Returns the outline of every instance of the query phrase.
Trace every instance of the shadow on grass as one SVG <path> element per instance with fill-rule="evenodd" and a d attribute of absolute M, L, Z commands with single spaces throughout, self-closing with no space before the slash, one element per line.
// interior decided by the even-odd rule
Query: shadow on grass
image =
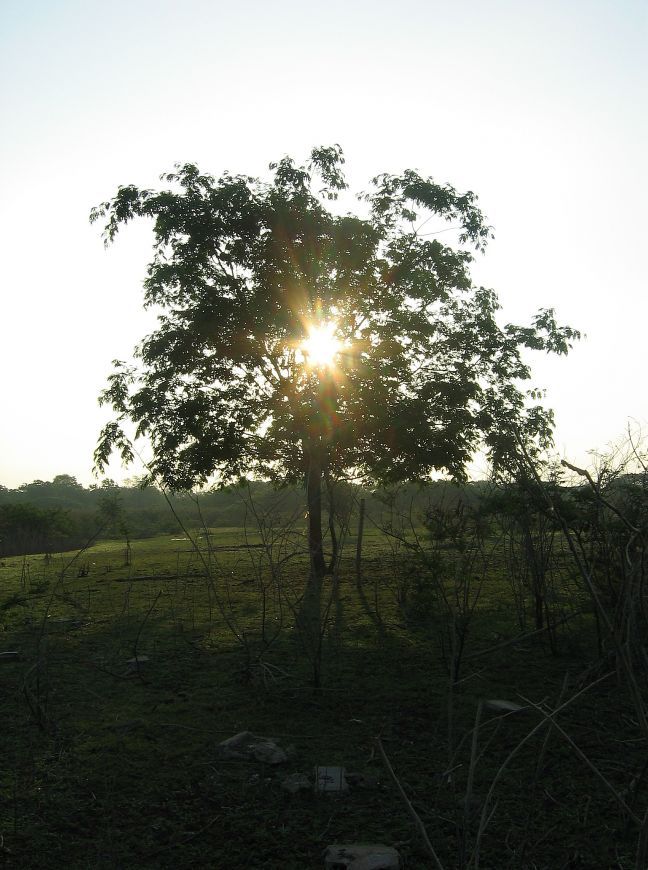
<path fill-rule="evenodd" d="M 215 867 L 300 869 L 323 866 L 321 854 L 327 843 L 363 840 L 397 844 L 410 869 L 429 865 L 407 814 L 374 753 L 373 738 L 378 735 L 447 867 L 455 866 L 472 723 L 479 697 L 556 697 L 564 672 L 577 662 L 549 657 L 538 642 L 509 648 L 467 668 L 468 678 L 454 693 L 456 754 L 447 757 L 447 676 L 439 657 L 437 637 L 427 632 L 378 631 L 362 611 L 351 580 L 343 581 L 333 605 L 331 631 L 323 637 L 324 686 L 316 695 L 311 688 L 311 664 L 303 653 L 299 633 L 287 625 L 264 659 L 268 667 L 249 671 L 249 657 L 210 608 L 204 584 L 196 578 L 122 584 L 99 574 L 95 593 L 86 578 L 67 584 L 43 623 L 37 607 L 12 624 L 10 637 L 23 659 L 2 665 L 6 691 L 1 745 L 3 794 L 1 829 L 9 866 L 51 868 Z M 533 810 L 534 842 L 526 848 L 529 861 L 548 868 L 565 864 L 568 844 L 578 842 L 586 867 L 609 866 L 595 863 L 614 840 L 616 848 L 634 850 L 632 834 L 570 753 L 559 745 L 549 753 L 542 799 Z M 570 722 L 570 732 L 603 765 L 605 740 L 624 740 L 624 764 L 639 764 L 642 747 L 631 742 L 632 726 L 619 717 L 625 701 L 607 688 L 605 697 L 585 698 Z M 526 810 L 525 798 L 538 747 L 533 744 L 512 766 L 499 798 L 497 815 L 481 851 L 497 860 L 482 866 L 515 866 L 513 854 L 501 863 L 501 842 L 519 843 Z M 280 787 L 284 775 L 333 764 L 375 775 L 380 784 L 338 799 L 307 792 L 291 796 Z M 217 743 L 244 729 L 296 746 L 296 756 L 280 767 L 220 758 Z M 522 718 L 484 726 L 484 741 L 492 740 L 475 776 L 475 794 L 484 793 L 503 757 L 531 726 Z M 248 635 L 257 650 L 263 648 L 250 599 L 242 602 Z M 43 708 L 40 724 L 34 714 L 35 704 Z M 541 839 L 554 828 L 563 836 Z M 584 817 L 582 795 L 589 795 Z"/>

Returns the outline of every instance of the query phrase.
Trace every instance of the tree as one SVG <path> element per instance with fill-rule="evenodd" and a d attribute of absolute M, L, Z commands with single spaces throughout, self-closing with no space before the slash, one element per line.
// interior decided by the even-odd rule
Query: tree
<path fill-rule="evenodd" d="M 55 543 L 63 543 L 73 530 L 68 514 L 60 509 L 45 509 L 29 504 L 8 504 L 0 506 L 0 555 L 12 555 L 36 552 L 51 552 Z"/>
<path fill-rule="evenodd" d="M 505 463 L 521 436 L 529 446 L 546 444 L 551 438 L 552 415 L 519 386 L 531 376 L 521 351 L 524 347 L 565 354 L 579 333 L 557 325 L 552 309 L 540 311 L 529 328 L 497 325 L 497 294 L 470 281 L 471 249 L 482 251 L 492 234 L 471 192 L 463 194 L 412 171 L 374 177 L 360 216 L 328 204 L 346 188 L 340 147 L 315 148 L 304 166 L 287 157 L 270 165 L 271 181 L 226 173 L 217 180 L 187 163 L 161 178 L 170 186 L 158 192 L 129 185 L 91 212 L 91 221 L 105 220 L 104 242 L 111 243 L 122 225 L 139 216 L 154 219 L 154 255 L 145 280 L 145 306 L 159 306 L 159 327 L 138 346 L 134 366 L 117 360 L 100 400 L 113 406 L 117 417 L 102 430 L 94 459 L 101 471 L 115 447 L 128 462 L 134 451 L 122 423 L 135 422 L 137 436 L 148 436 L 152 447 L 151 471 L 175 491 L 206 483 L 213 475 L 223 484 L 247 475 L 306 483 L 311 578 L 324 573 L 322 537 L 322 485 L 346 475 L 382 483 L 425 478 L 437 469 L 464 478 L 466 463 L 482 444 L 497 463 Z M 454 248 L 435 237 L 445 221 L 459 232 Z"/>
<path fill-rule="evenodd" d="M 54 477 L 51 485 L 70 488 L 77 490 L 82 489 L 81 485 L 77 481 L 76 477 L 66 474 L 59 474 Z"/>
<path fill-rule="evenodd" d="M 43 506 L 56 506 L 73 509 L 83 507 L 85 500 L 85 493 L 83 488 L 73 476 L 66 474 L 55 475 L 52 481 L 35 480 L 28 484 L 23 484 L 20 488 L 20 493 L 29 500 L 37 502 Z"/>
<path fill-rule="evenodd" d="M 111 481 L 104 481 L 100 498 L 98 515 L 102 524 L 109 533 L 116 534 L 123 536 L 126 542 L 125 559 L 125 566 L 130 566 L 132 552 L 131 548 L 129 523 L 120 494 L 119 488 Z"/>

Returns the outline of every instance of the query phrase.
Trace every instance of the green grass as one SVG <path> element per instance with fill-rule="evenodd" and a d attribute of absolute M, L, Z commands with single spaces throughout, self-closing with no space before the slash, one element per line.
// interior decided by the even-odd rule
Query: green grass
<path fill-rule="evenodd" d="M 310 687 L 312 668 L 289 603 L 297 607 L 307 569 L 302 558 L 285 562 L 279 597 L 259 547 L 245 548 L 242 529 L 217 529 L 212 540 L 217 555 L 209 563 L 214 585 L 205 578 L 205 560 L 181 534 L 132 542 L 131 564 L 126 566 L 124 541 L 102 542 L 79 554 L 4 559 L 0 568 L 0 650 L 19 650 L 21 660 L 2 662 L 0 774 L 2 853 L 6 866 L 32 868 L 280 868 L 288 870 L 323 867 L 322 852 L 328 843 L 362 840 L 397 845 L 408 870 L 431 866 L 407 811 L 381 765 L 373 738 L 378 736 L 446 868 L 456 868 L 473 723 L 479 698 L 544 699 L 554 706 L 566 671 L 576 680 L 596 654 L 591 622 L 586 616 L 559 630 L 557 655 L 538 637 L 466 661 L 453 697 L 453 749 L 448 747 L 448 679 L 439 642 L 448 624 L 424 613 L 408 625 L 395 602 L 403 560 L 375 530 L 366 530 L 363 597 L 355 586 L 353 538 L 343 560 L 338 595 L 332 598 L 323 647 L 324 685 L 318 693 Z M 482 844 L 482 868 L 632 868 L 637 832 L 619 812 L 612 796 L 568 746 L 554 734 L 547 751 L 545 770 L 532 791 L 533 775 L 542 737 L 534 739 L 512 762 L 496 790 L 497 807 Z M 639 774 L 646 754 L 629 703 L 613 678 L 579 700 L 561 719 L 564 728 L 620 792 Z M 510 591 L 499 568 L 488 576 L 470 629 L 467 656 L 518 634 Z M 504 720 L 486 719 L 481 727 L 474 793 L 482 799 L 506 755 L 538 721 L 537 714 L 530 711 Z M 291 796 L 279 787 L 284 775 L 327 763 L 378 776 L 379 786 L 337 798 L 308 793 Z M 217 743 L 245 728 L 295 746 L 296 756 L 280 768 L 219 758 Z M 642 781 L 626 798 L 643 815 L 647 794 Z M 259 602 L 266 588 L 266 638 L 278 637 L 265 647 Z M 136 655 L 150 657 L 138 669 L 127 662 Z M 246 638 L 248 653 L 227 625 Z"/>

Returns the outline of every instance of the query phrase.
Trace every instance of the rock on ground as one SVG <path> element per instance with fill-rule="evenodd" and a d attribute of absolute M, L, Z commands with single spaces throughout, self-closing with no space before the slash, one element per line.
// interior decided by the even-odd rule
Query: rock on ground
<path fill-rule="evenodd" d="M 334 766 L 319 766 L 315 768 L 315 789 L 317 792 L 330 793 L 340 793 L 349 791 L 349 785 L 346 779 L 344 767 Z"/>
<path fill-rule="evenodd" d="M 380 844 L 338 844 L 327 847 L 325 854 L 325 870 L 398 870 L 400 866 L 400 856 L 396 849 Z"/>
<path fill-rule="evenodd" d="M 249 731 L 243 731 L 221 742 L 218 746 L 218 750 L 222 758 L 233 760 L 246 760 L 253 759 L 265 763 L 274 765 L 284 763 L 288 760 L 288 753 L 271 738 L 255 735 Z"/>

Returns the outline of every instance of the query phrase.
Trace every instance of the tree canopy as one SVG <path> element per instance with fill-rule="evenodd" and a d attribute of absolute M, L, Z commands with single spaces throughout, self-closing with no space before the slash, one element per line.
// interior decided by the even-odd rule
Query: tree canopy
<path fill-rule="evenodd" d="M 100 400 L 113 406 L 117 417 L 103 429 L 94 458 L 101 470 L 116 447 L 128 461 L 133 449 L 122 424 L 134 421 L 137 435 L 149 437 L 152 448 L 151 471 L 173 489 L 186 489 L 214 477 L 225 484 L 247 474 L 292 482 L 312 473 L 382 482 L 425 478 L 438 469 L 461 479 L 472 455 L 482 445 L 495 462 L 504 462 L 520 432 L 528 443 L 545 443 L 551 438 L 552 416 L 525 387 L 531 372 L 522 355 L 524 347 L 565 354 L 579 332 L 558 325 L 551 309 L 540 310 L 529 327 L 498 324 L 498 301 L 494 290 L 472 285 L 469 269 L 475 252 L 484 250 L 492 233 L 472 192 L 463 193 L 410 170 L 398 175 L 382 174 L 373 179 L 355 215 L 333 202 L 346 187 L 340 147 L 315 148 L 303 166 L 286 157 L 270 165 L 270 181 L 226 172 L 218 180 L 188 163 L 161 177 L 166 187 L 158 192 L 129 185 L 92 211 L 91 220 L 105 222 L 105 244 L 112 242 L 122 225 L 138 217 L 153 218 L 154 252 L 144 284 L 146 305 L 159 307 L 159 326 L 136 348 L 135 365 L 117 361 Z M 438 231 L 457 228 L 457 244 L 445 245 Z M 319 352 L 312 341 L 316 336 L 330 346 Z"/>

